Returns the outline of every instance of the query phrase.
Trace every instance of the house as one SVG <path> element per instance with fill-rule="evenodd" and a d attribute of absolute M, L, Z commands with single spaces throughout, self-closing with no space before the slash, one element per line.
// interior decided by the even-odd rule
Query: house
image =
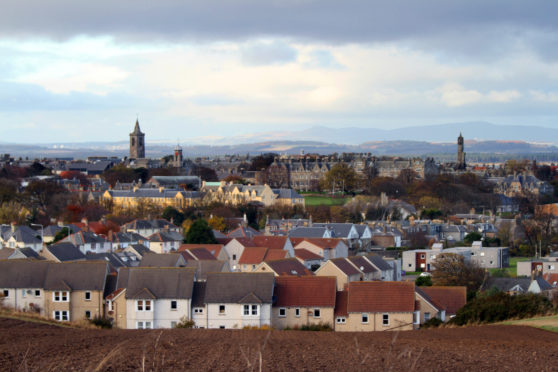
<path fill-rule="evenodd" d="M 142 267 L 186 267 L 186 261 L 181 253 L 170 253 L 162 254 L 152 253 L 148 253 L 143 256 L 140 262 L 139 266 Z"/>
<path fill-rule="evenodd" d="M 126 301 L 126 328 L 131 329 L 174 328 L 182 319 L 191 319 L 191 303 L 195 278 L 195 270 L 191 268 L 179 267 L 165 268 L 148 267 L 126 268 L 121 274 L 125 278 L 116 285 L 125 289 L 124 294 Z"/>
<path fill-rule="evenodd" d="M 271 310 L 274 292 L 274 275 L 270 273 L 209 273 L 207 277 L 204 300 L 206 305 L 207 328 L 237 328 L 271 326 Z"/>
<path fill-rule="evenodd" d="M 28 247 L 33 249 L 34 251 L 38 252 L 42 249 L 42 245 L 41 234 L 27 226 L 17 226 L 12 224 L 10 229 L 3 235 L 4 247 L 13 248 L 11 249 L 20 248 L 24 248 Z"/>
<path fill-rule="evenodd" d="M 140 244 L 145 246 L 149 248 L 149 243 L 148 239 L 139 234 L 132 232 L 109 232 L 108 239 L 112 244 L 114 250 L 127 248 L 128 246 Z"/>
<path fill-rule="evenodd" d="M 148 247 L 142 244 L 130 244 L 122 251 L 125 252 L 134 254 L 140 259 L 146 254 L 151 252 Z"/>
<path fill-rule="evenodd" d="M 180 246 L 184 238 L 180 233 L 172 231 L 161 231 L 153 234 L 148 237 L 149 243 L 149 249 L 154 252 L 159 253 L 168 253 L 172 251 L 176 251 Z"/>
<path fill-rule="evenodd" d="M 252 238 L 256 246 L 269 248 L 275 250 L 284 250 L 289 252 L 289 257 L 294 257 L 294 248 L 292 243 L 287 236 L 271 236 L 257 235 Z"/>
<path fill-rule="evenodd" d="M 225 250 L 223 249 L 224 245 L 222 244 L 183 244 L 179 247 L 178 252 L 182 252 L 186 250 L 200 248 L 204 248 L 208 251 L 218 260 L 230 260 Z"/>
<path fill-rule="evenodd" d="M 295 257 L 308 269 L 314 271 L 318 269 L 321 265 L 322 261 L 322 257 L 321 256 L 303 248 L 294 250 Z"/>
<path fill-rule="evenodd" d="M 362 247 L 363 245 L 360 241 L 361 236 L 355 225 L 351 223 L 314 223 L 312 227 L 321 227 L 325 228 L 330 231 L 330 237 L 335 238 L 343 239 L 346 243 L 349 248 L 354 250 Z M 371 230 L 367 226 L 363 225 L 363 227 L 359 230 L 362 230 L 364 235 L 369 239 L 371 238 Z"/>
<path fill-rule="evenodd" d="M 467 289 L 463 286 L 425 286 L 423 287 L 416 287 L 415 290 L 417 294 L 417 301 L 420 301 L 419 309 L 416 310 L 420 313 L 420 324 L 425 322 L 434 317 L 436 317 L 445 322 L 447 320 L 455 316 L 460 308 L 466 305 L 467 299 Z"/>
<path fill-rule="evenodd" d="M 362 256 L 351 256 L 346 259 L 356 268 L 361 272 L 361 280 L 366 281 L 377 280 L 381 280 L 380 271 L 368 260 Z"/>
<path fill-rule="evenodd" d="M 164 187 L 154 188 L 141 188 L 136 186 L 130 190 L 108 190 L 103 193 L 101 199 L 103 203 L 111 204 L 117 207 L 124 209 L 134 208 L 143 203 L 147 203 L 162 207 L 171 206 L 177 208 L 182 208 L 189 207 L 201 200 L 202 194 L 197 191 L 186 191 L 174 189 L 169 189 Z"/>
<path fill-rule="evenodd" d="M 329 260 L 318 269 L 315 273 L 316 276 L 337 277 L 337 290 L 340 291 L 344 290 L 348 284 L 350 282 L 363 280 L 363 273 L 355 266 L 351 262 L 345 258 L 338 258 Z"/>
<path fill-rule="evenodd" d="M 112 251 L 112 244 L 103 237 L 92 232 L 84 231 L 79 231 L 61 240 L 60 242 L 71 243 L 79 247 L 80 251 L 84 254 L 90 253 L 106 253 Z"/>
<path fill-rule="evenodd" d="M 126 232 L 133 232 L 145 237 L 150 236 L 158 232 L 166 231 L 181 232 L 181 228 L 168 221 L 163 219 L 146 220 L 137 219 L 122 226 L 121 231 Z"/>
<path fill-rule="evenodd" d="M 414 328 L 413 322 L 415 310 L 415 287 L 413 282 L 389 282 L 376 281 L 372 282 L 349 282 L 348 290 L 341 294 L 338 293 L 335 314 L 335 331 L 374 331 L 397 330 L 410 330 Z"/>
<path fill-rule="evenodd" d="M 254 247 L 256 246 L 252 239 L 248 238 L 226 238 L 224 239 L 218 239 L 218 243 L 224 244 L 224 248 L 225 252 L 229 259 L 229 266 L 232 271 L 240 271 L 239 260 L 243 252 L 246 247 Z"/>
<path fill-rule="evenodd" d="M 207 182 L 203 181 L 201 191 L 205 194 L 203 199 L 209 202 L 219 202 L 227 204 L 236 205 L 248 202 L 254 202 L 259 203 L 267 207 L 273 205 L 300 206 L 304 207 L 304 198 L 295 191 L 290 189 L 273 189 L 267 185 L 247 185 L 227 183 L 223 181 L 221 182 Z"/>
<path fill-rule="evenodd" d="M 303 277 L 285 276 L 280 276 L 275 279 L 275 295 L 276 301 L 272 308 L 272 326 L 279 329 L 292 328 L 316 324 L 328 324 L 333 330 L 334 326 L 334 313 L 336 297 L 336 278 L 332 277 L 323 277 L 307 276 Z"/>
<path fill-rule="evenodd" d="M 274 260 L 268 261 L 260 263 L 252 272 L 272 272 L 276 276 L 311 276 L 314 274 L 303 265 L 295 258 L 284 258 L 286 259 Z"/>
<path fill-rule="evenodd" d="M 498 290 L 496 291 L 504 292 L 510 295 L 514 295 L 526 293 L 528 292 L 531 282 L 531 278 L 523 278 L 489 277 L 483 284 L 481 287 L 481 291 Z"/>
<path fill-rule="evenodd" d="M 206 313 L 207 309 L 205 303 L 205 297 L 206 281 L 196 281 L 194 283 L 192 299 L 191 308 L 192 317 L 191 318 L 195 324 L 195 328 L 207 328 L 207 317 Z"/>
<path fill-rule="evenodd" d="M 546 281 L 543 277 L 539 276 L 535 276 L 531 282 L 528 289 L 528 292 L 531 293 L 539 294 L 550 291 L 553 289 L 552 285 Z"/>
<path fill-rule="evenodd" d="M 182 251 L 181 252 L 179 247 L 179 252 L 184 256 L 187 261 L 194 260 L 198 261 L 201 260 L 217 260 L 216 258 L 210 251 L 203 247 L 195 247 L 197 248 L 186 249 L 182 249 Z"/>
<path fill-rule="evenodd" d="M 11 260 L 2 260 L 0 263 L 0 294 L 3 295 L 2 306 L 13 308 L 22 311 L 33 311 L 45 315 L 45 302 L 44 283 L 47 271 L 49 267 L 49 263 L 45 261 Z"/>
<path fill-rule="evenodd" d="M 263 247 L 246 247 L 243 252 L 238 262 L 240 271 L 244 272 L 248 272 L 256 270 L 256 266 L 265 261 L 271 261 L 284 259 L 289 257 L 289 252 L 285 250 L 277 249 L 271 249 Z"/>
<path fill-rule="evenodd" d="M 295 248 L 294 250 L 303 248 L 321 256 L 323 261 L 330 259 L 337 258 L 348 257 L 348 247 L 342 239 L 328 238 L 290 238 Z"/>
<path fill-rule="evenodd" d="M 374 254 L 369 254 L 364 256 L 379 272 L 379 276 L 374 278 L 375 279 L 386 281 L 396 281 L 401 280 L 401 276 L 400 263 L 398 268 L 398 261 L 392 259 L 388 260 L 384 259 L 378 255 Z"/>
<path fill-rule="evenodd" d="M 146 185 L 154 188 L 158 188 L 163 187 L 171 189 L 179 189 L 188 188 L 190 189 L 199 188 L 201 184 L 201 179 L 197 176 L 152 176 L 146 183 Z"/>
<path fill-rule="evenodd" d="M 97 262 L 80 262 L 50 263 L 44 283 L 45 297 L 45 314 L 55 320 L 62 321 L 75 321 L 83 319 L 91 319 L 97 316 L 104 316 L 104 293 L 109 271 L 107 263 L 95 261 Z"/>
<path fill-rule="evenodd" d="M 227 237 L 232 238 L 254 238 L 254 237 L 262 235 L 259 231 L 251 227 L 239 226 L 239 227 L 233 230 L 227 234 Z"/>
<path fill-rule="evenodd" d="M 61 242 L 56 244 L 46 245 L 41 252 L 41 255 L 47 260 L 55 262 L 77 261 L 81 261 L 85 260 L 85 256 L 79 248 L 78 246 L 73 244 L 69 242 Z"/>
<path fill-rule="evenodd" d="M 545 275 L 548 274 L 558 274 L 558 258 L 549 256 L 533 260 L 525 261 L 521 261 L 517 262 L 517 276 L 531 276 L 532 273 Z"/>

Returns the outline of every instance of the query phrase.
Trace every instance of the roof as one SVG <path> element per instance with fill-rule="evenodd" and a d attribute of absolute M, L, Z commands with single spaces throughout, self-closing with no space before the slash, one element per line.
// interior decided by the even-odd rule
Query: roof
<path fill-rule="evenodd" d="M 335 307 L 336 295 L 336 277 L 323 277 L 311 276 L 303 277 L 283 276 L 276 278 L 275 296 L 277 300 L 276 306 L 285 307 L 294 307 L 298 306 L 305 307 Z"/>
<path fill-rule="evenodd" d="M 381 271 L 386 271 L 393 270 L 393 267 L 388 263 L 381 257 L 379 255 L 371 254 L 366 256 L 367 259 L 377 268 Z"/>
<path fill-rule="evenodd" d="M 142 259 L 139 265 L 141 267 L 173 267 L 185 264 L 183 256 L 179 253 L 173 253 L 159 254 L 151 252 L 145 254 Z"/>
<path fill-rule="evenodd" d="M 303 260 L 305 261 L 308 260 L 320 260 L 323 258 L 322 257 L 304 248 L 294 249 L 295 257 Z"/>
<path fill-rule="evenodd" d="M 80 251 L 79 247 L 71 243 L 67 242 L 60 242 L 62 243 L 53 244 L 44 248 L 49 252 L 61 262 L 68 261 L 85 260 L 85 255 Z"/>
<path fill-rule="evenodd" d="M 455 315 L 459 309 L 466 305 L 467 299 L 467 290 L 465 286 L 425 286 L 420 288 L 425 293 L 435 302 L 445 307 L 447 315 Z"/>
<path fill-rule="evenodd" d="M 334 314 L 334 316 L 348 316 L 347 308 L 348 306 L 348 291 L 338 291 L 336 294 L 336 304 Z"/>
<path fill-rule="evenodd" d="M 194 248 L 186 249 L 182 250 L 183 256 L 186 255 L 185 258 L 187 260 L 191 259 L 198 260 L 217 260 L 217 259 L 207 248 L 203 247 L 196 247 L 198 248 Z"/>
<path fill-rule="evenodd" d="M 147 253 L 151 252 L 150 249 L 145 246 L 141 244 L 132 244 L 128 246 L 127 249 L 130 248 L 134 249 L 140 256 L 144 256 Z"/>
<path fill-rule="evenodd" d="M 415 309 L 415 287 L 413 282 L 389 282 L 376 281 L 372 282 L 350 282 L 348 289 L 348 303 L 347 310 L 349 313 L 370 312 L 413 312 Z"/>
<path fill-rule="evenodd" d="M 517 290 L 512 288 L 519 286 L 522 292 L 527 292 L 530 285 L 531 279 L 529 278 L 517 278 L 495 277 L 489 277 L 482 286 L 481 290 L 488 290 L 492 288 L 498 289 L 499 291 L 508 292 L 513 290 L 515 291 Z"/>
<path fill-rule="evenodd" d="M 541 291 L 545 291 L 550 290 L 553 288 L 551 284 L 550 284 L 544 279 L 540 276 L 538 276 L 534 278 L 534 281 L 536 281 Z"/>
<path fill-rule="evenodd" d="M 46 261 L 24 260 L 0 260 L 0 288 L 43 288 L 45 277 L 50 263 Z"/>
<path fill-rule="evenodd" d="M 378 272 L 378 270 L 367 260 L 364 257 L 360 256 L 352 256 L 347 258 L 350 262 L 358 268 L 361 272 L 366 273 L 371 273 Z"/>
<path fill-rule="evenodd" d="M 334 249 L 342 240 L 343 239 L 335 238 L 313 238 L 293 239 L 291 237 L 291 242 L 292 240 L 294 245 L 296 240 L 296 244 L 295 249 L 301 242 L 306 241 L 320 248 L 325 249 Z"/>
<path fill-rule="evenodd" d="M 294 229 L 293 229 L 288 232 L 289 237 L 300 238 L 321 238 L 325 235 L 326 229 L 325 227 L 298 227 Z"/>
<path fill-rule="evenodd" d="M 108 272 L 108 265 L 104 262 L 94 261 L 89 262 L 82 261 L 78 262 L 51 263 L 45 281 L 44 290 L 83 290 L 104 291 L 105 287 L 106 279 Z"/>
<path fill-rule="evenodd" d="M 242 265 L 245 264 L 258 264 L 264 261 L 268 248 L 258 247 L 246 247 L 243 251 L 239 259 L 238 263 Z"/>
<path fill-rule="evenodd" d="M 191 268 L 179 267 L 168 268 L 148 267 L 136 267 L 129 269 L 126 291 L 126 298 L 137 299 L 145 298 L 164 299 L 188 299 L 192 298 L 195 270 Z"/>
<path fill-rule="evenodd" d="M 246 227 L 240 226 L 232 231 L 228 234 L 226 235 L 230 238 L 251 238 L 255 236 L 261 235 L 263 234 L 251 227 Z"/>
<path fill-rule="evenodd" d="M 162 231 L 154 233 L 147 238 L 150 242 L 175 242 L 177 241 L 182 242 L 184 238 L 180 233 L 173 231 Z"/>
<path fill-rule="evenodd" d="M 267 249 L 267 252 L 264 261 L 271 261 L 283 259 L 287 258 L 287 257 L 289 253 L 287 250 L 277 249 Z"/>
<path fill-rule="evenodd" d="M 205 295 L 205 303 L 272 303 L 274 284 L 274 275 L 271 273 L 208 273 Z"/>
<path fill-rule="evenodd" d="M 1 249 L 0 250 L 0 260 L 8 259 L 15 253 L 15 249 L 9 248 L 3 248 Z"/>
<path fill-rule="evenodd" d="M 260 235 L 262 236 L 254 236 L 253 239 L 254 243 L 259 246 L 264 247 L 271 249 L 283 249 L 287 243 L 288 237 L 284 236 L 266 236 Z"/>
<path fill-rule="evenodd" d="M 361 272 L 350 263 L 347 259 L 343 258 L 335 258 L 328 261 L 330 262 L 340 269 L 344 274 L 350 276 L 355 275 L 359 275 Z"/>
<path fill-rule="evenodd" d="M 543 276 L 546 281 L 553 286 L 557 286 L 558 284 L 558 274 L 546 273 L 548 274 L 544 274 Z"/>
<path fill-rule="evenodd" d="M 215 258 L 218 258 L 220 252 L 224 245 L 222 244 L 183 244 L 179 247 L 178 252 L 182 252 L 182 251 L 194 248 L 200 248 L 200 247 L 204 248 L 210 252 Z"/>
<path fill-rule="evenodd" d="M 196 270 L 196 279 L 203 281 L 207 280 L 208 273 L 215 272 L 219 272 L 228 271 L 230 270 L 225 269 L 228 262 L 220 260 L 191 260 L 187 262 L 186 267 L 195 268 Z"/>
<path fill-rule="evenodd" d="M 313 273 L 309 270 L 299 261 L 295 258 L 286 258 L 281 260 L 267 261 L 266 264 L 279 276 L 302 276 L 313 275 Z"/>

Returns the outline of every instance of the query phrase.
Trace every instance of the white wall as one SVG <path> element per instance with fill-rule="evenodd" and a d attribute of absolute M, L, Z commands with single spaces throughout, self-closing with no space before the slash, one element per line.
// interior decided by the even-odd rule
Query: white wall
<path fill-rule="evenodd" d="M 8 296 L 2 300 L 2 305 L 8 307 L 13 308 L 19 310 L 29 310 L 31 303 L 39 307 L 42 315 L 44 313 L 45 293 L 43 289 L 37 288 L 26 288 L 24 289 L 20 288 L 16 289 L 12 288 L 4 288 L 0 290 L 0 294 L 3 294 L 4 289 L 8 290 Z M 40 296 L 35 296 L 35 292 L 36 290 L 40 291 Z"/>
<path fill-rule="evenodd" d="M 151 321 L 153 328 L 171 328 L 171 322 L 180 322 L 182 317 L 191 318 L 190 309 L 190 299 L 177 299 L 177 310 L 171 310 L 171 299 L 150 300 L 152 301 L 151 311 L 137 311 L 136 299 L 126 299 L 127 317 L 127 329 L 136 329 L 136 321 Z"/>
<path fill-rule="evenodd" d="M 255 326 L 260 327 L 264 325 L 271 325 L 271 304 L 259 304 L 260 307 L 258 316 L 244 316 L 243 313 L 244 304 L 207 304 L 207 328 L 219 328 L 223 326 L 227 329 L 241 329 L 246 326 Z M 225 314 L 219 314 L 219 305 L 225 305 Z"/>

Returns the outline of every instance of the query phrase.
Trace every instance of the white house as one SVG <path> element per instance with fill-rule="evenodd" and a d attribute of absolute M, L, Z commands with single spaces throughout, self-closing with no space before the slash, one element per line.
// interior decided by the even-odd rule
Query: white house
<path fill-rule="evenodd" d="M 49 263 L 45 261 L 9 260 L 4 261 L 0 261 L 0 293 L 3 297 L 1 305 L 23 311 L 35 311 L 44 315 L 45 294 L 43 289 Z"/>

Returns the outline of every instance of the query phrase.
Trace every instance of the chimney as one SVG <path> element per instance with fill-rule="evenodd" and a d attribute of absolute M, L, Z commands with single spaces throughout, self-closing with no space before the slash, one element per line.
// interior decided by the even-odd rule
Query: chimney
<path fill-rule="evenodd" d="M 14 232 L 15 232 L 16 228 L 16 222 L 11 222 L 10 227 L 11 225 L 11 231 Z"/>

